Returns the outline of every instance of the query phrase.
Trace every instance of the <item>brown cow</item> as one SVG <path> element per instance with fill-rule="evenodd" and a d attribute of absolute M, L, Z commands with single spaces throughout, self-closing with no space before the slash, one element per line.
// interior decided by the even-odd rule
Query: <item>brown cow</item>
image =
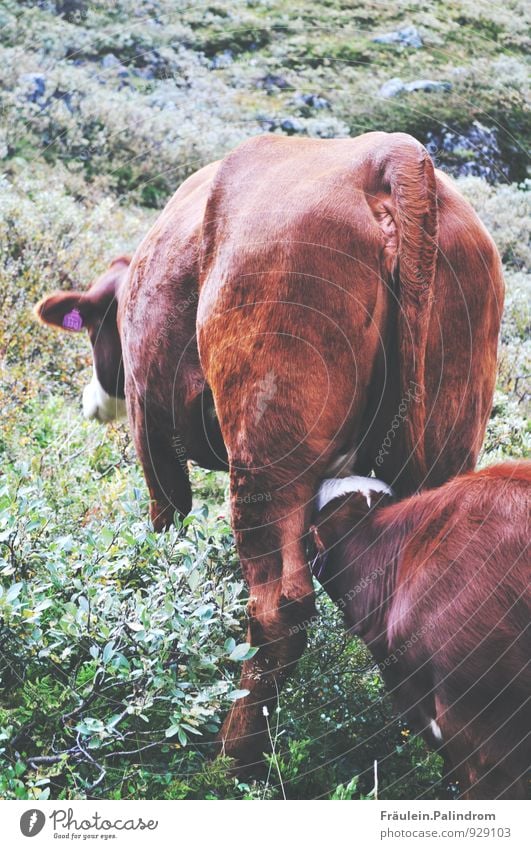
<path fill-rule="evenodd" d="M 137 453 L 141 461 L 151 496 L 151 515 L 156 529 L 160 530 L 171 525 L 176 509 L 182 517 L 191 509 L 192 497 L 187 464 L 188 458 L 208 469 L 227 470 L 227 456 L 215 412 L 211 394 L 199 362 L 196 334 L 200 235 L 208 193 L 219 163 L 213 162 L 187 179 L 170 201 L 135 253 L 132 262 L 128 287 L 120 304 L 119 319 L 125 370 L 127 408 Z"/>
<path fill-rule="evenodd" d="M 313 531 L 319 553 L 313 568 L 327 592 L 344 612 L 346 627 L 369 645 L 395 703 L 413 727 L 444 756 L 447 776 L 458 780 L 462 796 L 469 799 L 526 798 L 526 773 L 531 764 L 531 634 L 530 555 L 531 463 L 508 463 L 456 478 L 442 487 L 391 505 L 388 487 L 373 478 L 348 478 L 324 482 L 316 503 L 320 509 Z"/>
<path fill-rule="evenodd" d="M 183 516 L 189 512 L 192 502 L 187 460 L 192 460 L 207 468 L 227 469 L 226 453 L 215 415 L 210 392 L 205 382 L 198 359 L 195 325 L 197 302 L 197 262 L 200 232 L 208 191 L 217 162 L 199 171 L 182 184 L 132 258 L 120 257 L 85 291 L 55 292 L 41 301 L 35 309 L 41 321 L 67 331 L 87 329 L 93 350 L 93 379 L 83 392 L 84 416 L 108 422 L 125 412 L 125 396 L 137 452 L 142 463 L 151 498 L 151 515 L 156 529 L 161 530 L 171 524 L 176 510 Z"/>
<path fill-rule="evenodd" d="M 217 171 L 206 207 L 197 324 L 201 363 L 213 396 L 229 459 L 233 525 L 244 574 L 250 589 L 249 640 L 261 650 L 244 666 L 241 686 L 251 693 L 235 704 L 221 732 L 226 753 L 248 763 L 268 747 L 265 708 L 275 704 L 278 691 L 305 647 L 305 631 L 297 626 L 313 609 L 313 589 L 302 540 L 309 523 L 312 500 L 321 479 L 355 471 L 366 475 L 373 467 L 402 494 L 442 482 L 475 464 L 492 402 L 503 289 L 499 258 L 495 246 L 471 208 L 448 179 L 435 172 L 426 150 L 405 134 L 370 133 L 355 139 L 323 140 L 263 136 L 250 139 L 225 158 Z"/>

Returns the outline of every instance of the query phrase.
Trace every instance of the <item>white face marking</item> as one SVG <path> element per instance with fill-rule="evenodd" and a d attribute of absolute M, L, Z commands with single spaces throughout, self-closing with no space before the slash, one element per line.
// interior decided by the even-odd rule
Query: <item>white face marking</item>
<path fill-rule="evenodd" d="M 93 369 L 93 376 L 91 382 L 84 388 L 82 399 L 84 416 L 88 419 L 96 419 L 103 423 L 106 423 L 125 416 L 126 412 L 125 400 L 114 397 L 105 392 L 97 377 L 95 369 Z"/>
<path fill-rule="evenodd" d="M 350 476 L 343 478 L 337 478 L 324 480 L 321 484 L 317 496 L 317 509 L 320 511 L 331 501 L 338 497 L 352 493 L 359 493 L 366 498 L 368 506 L 371 507 L 371 493 L 385 493 L 393 497 L 393 491 L 387 484 L 375 478 L 364 477 L 360 476 Z"/>
<path fill-rule="evenodd" d="M 433 735 L 438 742 L 442 741 L 443 737 L 441 730 L 437 723 L 435 719 L 430 720 L 430 725 Z"/>

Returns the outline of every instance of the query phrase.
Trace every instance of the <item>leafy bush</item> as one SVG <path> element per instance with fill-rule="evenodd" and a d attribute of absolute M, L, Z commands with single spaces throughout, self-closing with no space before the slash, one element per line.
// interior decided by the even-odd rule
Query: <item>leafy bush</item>
<path fill-rule="evenodd" d="M 529 229 L 528 224 L 531 213 L 531 181 L 526 181 L 519 186 L 514 184 L 494 186 L 477 177 L 467 177 L 459 180 L 459 188 L 472 204 L 495 241 L 503 261 L 508 269 L 531 269 L 531 246 L 529 242 Z"/>
<path fill-rule="evenodd" d="M 43 428 L 29 440 L 35 449 L 60 455 L 59 473 L 44 467 L 40 486 L 29 466 L 19 463 L 4 477 L 0 495 L 0 542 L 2 549 L 0 607 L 3 689 L 8 695 L 0 713 L 4 752 L 16 752 L 16 763 L 23 762 L 37 777 L 31 781 L 64 781 L 65 792 L 85 793 L 109 776 L 103 785 L 108 790 L 118 762 L 156 748 L 159 764 L 166 762 L 176 771 L 190 740 L 209 740 L 219 727 L 219 711 L 241 695 L 233 683 L 239 664 L 252 650 L 241 640 L 242 592 L 229 529 L 218 521 L 214 530 L 205 509 L 186 518 L 183 531 L 173 530 L 163 536 L 154 534 L 146 522 L 146 496 L 133 486 L 131 500 L 122 499 L 119 510 L 106 515 L 105 521 L 84 503 L 83 478 L 67 483 L 69 464 L 53 433 Z M 23 799 L 33 786 L 14 778 L 7 794 Z M 69 452 L 77 453 L 85 447 L 85 434 L 70 434 Z M 85 473 L 90 479 L 91 467 L 101 468 L 101 457 L 88 450 Z M 123 481 L 109 482 L 112 498 L 123 491 Z M 95 475 L 94 501 L 101 481 L 102 473 Z"/>
<path fill-rule="evenodd" d="M 54 381 L 63 385 L 79 379 L 79 372 L 87 364 L 89 351 L 84 337 L 79 339 L 38 329 L 31 310 L 43 295 L 57 288 L 86 288 L 103 269 L 102 256 L 109 261 L 115 256 L 134 248 L 147 228 L 149 219 L 144 212 L 118 205 L 111 197 L 95 192 L 91 195 L 78 179 L 61 168 L 54 169 L 52 183 L 47 166 L 33 167 L 31 175 L 20 163 L 12 163 L 9 173 L 0 176 L 0 243 L 5 246 L 0 263 L 0 299 L 2 306 L 0 317 L 0 353 L 3 359 L 5 382 L 19 381 L 23 372 L 29 379 L 35 378 L 37 369 L 45 373 L 48 387 Z"/>

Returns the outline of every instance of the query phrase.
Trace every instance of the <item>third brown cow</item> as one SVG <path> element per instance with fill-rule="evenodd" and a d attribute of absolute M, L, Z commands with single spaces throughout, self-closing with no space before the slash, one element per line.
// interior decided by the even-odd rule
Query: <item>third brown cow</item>
<path fill-rule="evenodd" d="M 313 565 L 318 578 L 344 614 L 346 627 L 366 642 L 378 663 L 392 698 L 411 726 L 444 756 L 446 778 L 458 782 L 460 795 L 468 799 L 527 798 L 527 774 L 531 766 L 531 555 L 530 551 L 531 463 L 507 463 L 455 478 L 442 487 L 393 504 L 388 487 L 374 478 L 352 477 L 327 481 L 319 489 L 313 534 L 319 553 Z"/>

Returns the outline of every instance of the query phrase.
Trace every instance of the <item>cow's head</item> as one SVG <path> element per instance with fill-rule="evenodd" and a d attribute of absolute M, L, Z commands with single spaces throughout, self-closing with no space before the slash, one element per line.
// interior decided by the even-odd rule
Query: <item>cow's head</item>
<path fill-rule="evenodd" d="M 74 291 L 57 291 L 46 297 L 36 306 L 36 314 L 42 322 L 67 332 L 87 330 L 93 349 L 93 378 L 83 392 L 83 410 L 86 418 L 95 418 L 102 422 L 108 422 L 125 414 L 124 376 L 121 344 L 117 320 L 118 297 L 129 268 L 130 258 L 123 256 L 114 260 L 107 269 L 90 287 L 86 292 Z"/>
<path fill-rule="evenodd" d="M 315 521 L 310 528 L 310 537 L 307 541 L 309 555 L 313 558 L 312 569 L 318 579 L 339 574 L 352 564 L 361 556 L 366 559 L 371 556 L 372 539 L 366 534 L 378 508 L 389 504 L 394 500 L 393 491 L 386 483 L 375 478 L 356 476 L 349 476 L 343 478 L 327 479 L 322 482 L 315 500 L 316 511 L 314 517 Z"/>

